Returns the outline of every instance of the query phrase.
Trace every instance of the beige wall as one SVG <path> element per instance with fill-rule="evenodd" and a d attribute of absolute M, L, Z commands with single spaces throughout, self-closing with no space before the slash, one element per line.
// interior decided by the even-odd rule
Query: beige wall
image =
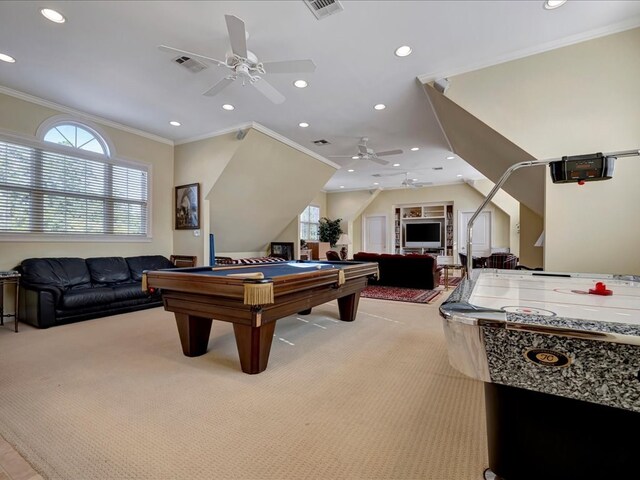
<path fill-rule="evenodd" d="M 457 259 L 457 237 L 459 212 L 474 212 L 484 199 L 485 197 L 467 184 L 452 184 L 454 185 L 437 186 L 414 189 L 397 189 L 380 191 L 375 198 L 353 222 L 353 252 L 363 251 L 363 233 L 362 224 L 364 216 L 381 214 L 387 216 L 388 251 L 393 252 L 393 245 L 391 241 L 393 230 L 393 211 L 394 205 L 454 202 L 454 255 Z M 509 216 L 492 203 L 485 209 L 492 212 L 492 246 L 509 246 Z M 349 192 L 337 194 L 328 193 L 328 203 L 332 202 L 332 195 L 349 195 Z M 361 192 L 352 192 L 353 198 L 362 198 Z M 342 203 L 347 201 L 343 198 Z"/>
<path fill-rule="evenodd" d="M 234 133 L 176 146 L 176 182 L 185 183 L 201 182 L 202 194 L 202 221 L 200 236 L 195 238 L 192 231 L 175 231 L 175 247 L 185 254 L 198 255 L 201 264 L 208 262 L 209 242 L 209 232 L 215 235 L 215 255 L 237 257 L 265 255 L 272 241 L 291 241 L 299 245 L 297 219 L 302 210 L 310 203 L 334 172 L 335 168 L 252 127 L 242 140 L 238 140 Z"/>
<path fill-rule="evenodd" d="M 76 257 L 112 256 L 129 256 L 143 254 L 159 254 L 167 256 L 173 254 L 172 226 L 173 146 L 122 130 L 90 121 L 95 124 L 108 136 L 115 148 L 115 156 L 119 158 L 151 164 L 151 226 L 152 240 L 147 242 L 74 242 L 14 241 L 0 241 L 0 269 L 8 269 L 16 266 L 23 259 L 33 257 L 63 256 Z M 63 114 L 70 115 L 64 112 L 5 94 L 0 94 L 0 130 L 34 138 L 38 127 L 43 121 L 55 115 Z M 83 121 L 83 116 L 73 116 L 79 121 Z"/>
<path fill-rule="evenodd" d="M 530 209 L 521 204 L 520 209 L 520 248 L 519 263 L 528 267 L 533 268 L 544 267 L 543 258 L 544 247 L 536 247 L 535 244 L 540 236 L 544 228 L 543 218 L 538 215 Z"/>
<path fill-rule="evenodd" d="M 194 183 L 200 183 L 201 219 L 201 226 L 199 236 L 195 236 L 193 230 L 173 230 L 174 252 L 186 255 L 194 255 L 198 257 L 198 264 L 202 265 L 209 264 L 210 205 L 207 196 L 222 172 L 235 153 L 240 144 L 234 132 L 227 134 L 175 146 L 174 181 L 176 186 Z M 215 255 L 224 255 L 224 252 L 218 252 L 216 247 Z M 172 205 L 172 213 L 176 207 Z"/>
<path fill-rule="evenodd" d="M 452 78 L 449 93 L 455 101 L 534 156 L 541 159 L 596 152 L 608 152 L 640 148 L 640 28 L 631 30 L 484 69 Z M 618 160 L 613 180 L 603 182 L 592 182 L 580 187 L 574 184 L 553 185 L 546 173 L 544 265 L 547 270 L 566 271 L 640 274 L 640 256 L 636 253 L 640 241 L 640 225 L 635 221 L 636 211 L 640 202 L 640 190 L 637 185 L 640 177 L 640 158 L 633 157 Z"/>

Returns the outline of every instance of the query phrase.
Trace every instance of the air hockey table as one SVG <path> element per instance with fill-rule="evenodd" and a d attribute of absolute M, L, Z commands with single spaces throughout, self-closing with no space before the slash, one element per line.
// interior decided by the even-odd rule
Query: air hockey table
<path fill-rule="evenodd" d="M 452 366 L 466 375 L 484 382 L 489 460 L 489 468 L 484 474 L 487 479 L 521 480 L 558 479 L 640 479 L 637 438 L 640 433 L 640 277 L 598 274 L 562 273 L 512 270 L 475 269 L 470 278 L 464 279 L 441 307 L 449 360 Z M 598 282 L 611 291 L 611 295 L 593 294 Z"/>

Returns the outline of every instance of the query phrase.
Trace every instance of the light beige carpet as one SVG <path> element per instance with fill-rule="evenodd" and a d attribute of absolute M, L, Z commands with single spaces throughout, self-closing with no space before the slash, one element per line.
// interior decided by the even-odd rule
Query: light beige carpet
<path fill-rule="evenodd" d="M 279 319 L 267 371 L 253 376 L 241 373 L 231 325 L 214 321 L 208 354 L 193 359 L 182 356 L 173 315 L 160 308 L 41 330 L 25 327 L 18 333 L 0 328 L 0 433 L 47 479 L 405 479 L 462 480 L 479 479 L 487 462 L 482 385 L 455 372 L 448 363 L 437 302 L 430 305 L 362 299 L 357 318 L 352 324 L 338 321 L 335 301 L 315 309 L 310 316 Z"/>

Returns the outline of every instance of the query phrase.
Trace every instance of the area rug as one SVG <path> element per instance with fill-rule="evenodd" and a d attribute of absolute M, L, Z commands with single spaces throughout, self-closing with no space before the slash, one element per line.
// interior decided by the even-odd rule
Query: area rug
<path fill-rule="evenodd" d="M 440 290 L 434 290 L 418 289 L 384 286 L 367 286 L 361 293 L 361 297 L 368 298 L 417 303 L 430 303 L 438 297 L 443 292 Z"/>
<path fill-rule="evenodd" d="M 456 286 L 461 282 L 462 278 L 463 277 L 452 277 L 450 276 L 448 280 L 449 287 Z M 440 281 L 439 285 L 444 286 L 444 276 L 440 276 Z"/>

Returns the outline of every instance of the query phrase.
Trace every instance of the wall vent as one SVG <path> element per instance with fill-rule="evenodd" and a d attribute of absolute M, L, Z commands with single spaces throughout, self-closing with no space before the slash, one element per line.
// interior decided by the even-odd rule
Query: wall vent
<path fill-rule="evenodd" d="M 315 144 L 320 146 L 325 145 L 327 145 L 331 143 L 324 139 L 320 139 L 312 142 Z"/>
<path fill-rule="evenodd" d="M 443 170 L 443 167 L 439 166 L 441 167 L 433 167 L 432 169 L 437 171 L 439 170 Z"/>
<path fill-rule="evenodd" d="M 172 60 L 176 63 L 180 65 L 193 73 L 197 73 L 207 68 L 207 65 L 199 61 L 187 56 L 180 56 Z"/>
<path fill-rule="evenodd" d="M 343 10 L 343 6 L 341 5 L 340 1 L 336 0 L 303 0 L 318 20 L 325 18 L 335 13 L 337 13 Z"/>

